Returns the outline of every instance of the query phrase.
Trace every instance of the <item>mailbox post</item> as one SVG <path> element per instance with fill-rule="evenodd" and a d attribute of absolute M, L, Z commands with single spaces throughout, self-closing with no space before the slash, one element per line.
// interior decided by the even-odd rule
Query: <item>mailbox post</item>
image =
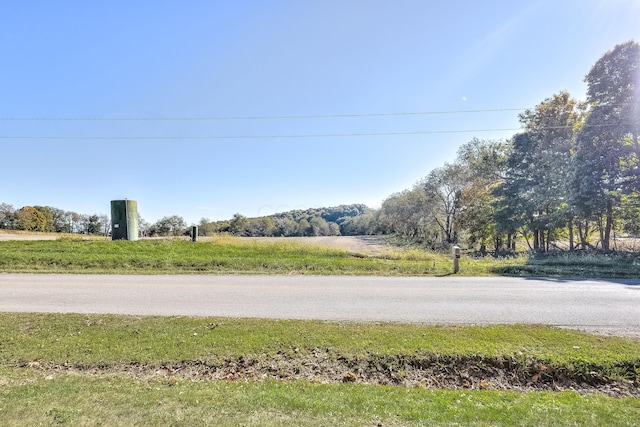
<path fill-rule="evenodd" d="M 452 249 L 453 270 L 453 273 L 456 274 L 459 272 L 459 262 L 461 254 L 461 248 L 457 246 L 453 246 Z"/>

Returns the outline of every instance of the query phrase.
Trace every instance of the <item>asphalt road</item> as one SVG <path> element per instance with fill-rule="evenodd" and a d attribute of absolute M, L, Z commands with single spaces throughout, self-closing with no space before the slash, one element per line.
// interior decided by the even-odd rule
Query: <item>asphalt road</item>
<path fill-rule="evenodd" d="M 324 276 L 170 276 L 64 275 L 0 274 L 0 312 L 55 312 L 250 317 L 370 321 L 395 321 L 446 324 L 478 324 L 521 323 L 547 324 L 601 333 L 640 337 L 640 279 L 622 280 L 571 280 L 482 277 L 407 278 Z"/>

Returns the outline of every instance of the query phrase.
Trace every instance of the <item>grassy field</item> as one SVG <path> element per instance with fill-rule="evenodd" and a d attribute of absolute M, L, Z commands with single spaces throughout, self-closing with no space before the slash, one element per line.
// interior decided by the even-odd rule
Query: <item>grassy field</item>
<path fill-rule="evenodd" d="M 266 274 L 367 275 L 446 275 L 452 273 L 452 262 L 448 255 L 415 249 L 407 250 L 390 250 L 383 253 L 369 254 L 284 241 L 270 242 L 254 242 L 228 237 L 217 237 L 208 242 L 196 243 L 174 240 L 140 241 L 135 242 L 85 241 L 66 238 L 49 241 L 0 241 L 0 272 L 148 274 Z M 460 275 L 490 275 L 494 274 L 528 276 L 595 277 L 640 277 L 640 254 L 588 255 L 563 253 L 500 258 L 488 257 L 476 258 L 462 256 Z"/>
<path fill-rule="evenodd" d="M 342 425 L 346 426 L 489 425 L 555 426 L 560 425 L 636 425 L 640 415 L 638 393 L 640 370 L 640 344 L 637 340 L 594 336 L 574 331 L 535 326 L 443 327 L 387 323 L 373 324 L 245 319 L 94 315 L 10 314 L 0 314 L 0 417 L 5 425 L 288 425 L 295 426 Z M 413 363 L 422 359 L 421 377 L 412 383 L 367 381 L 365 374 L 392 370 L 387 377 L 408 376 Z M 337 370 L 333 376 L 316 372 L 317 377 L 306 378 L 296 375 L 312 361 L 321 359 Z M 592 392 L 596 383 L 618 397 Z M 438 376 L 445 386 L 434 388 L 431 376 Z M 488 366 L 480 376 L 474 374 L 474 366 Z M 464 367 L 460 361 L 473 358 L 473 366 Z M 571 386 L 579 390 L 583 382 L 583 392 L 567 391 Z M 340 366 L 350 370 L 347 374 L 337 371 Z"/>

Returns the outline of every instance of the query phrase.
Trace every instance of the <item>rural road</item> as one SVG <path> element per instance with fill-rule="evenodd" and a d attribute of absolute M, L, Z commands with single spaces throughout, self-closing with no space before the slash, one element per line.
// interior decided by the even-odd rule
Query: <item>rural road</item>
<path fill-rule="evenodd" d="M 394 321 L 448 324 L 456 323 L 467 324 L 532 323 L 552 325 L 600 333 L 640 337 L 640 279 L 618 280 L 579 280 L 490 277 L 424 277 L 266 276 L 245 276 L 167 275 L 157 276 L 0 274 L 0 312 L 57 312 L 246 317 L 369 321 Z"/>

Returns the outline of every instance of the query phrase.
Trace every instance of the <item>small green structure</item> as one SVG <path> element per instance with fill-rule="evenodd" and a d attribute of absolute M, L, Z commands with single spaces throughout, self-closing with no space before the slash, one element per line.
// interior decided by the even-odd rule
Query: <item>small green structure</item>
<path fill-rule="evenodd" d="M 126 200 L 115 200 L 111 201 L 112 240 L 128 240 L 133 241 L 138 240 L 138 217 L 137 202 L 133 200 Z"/>

